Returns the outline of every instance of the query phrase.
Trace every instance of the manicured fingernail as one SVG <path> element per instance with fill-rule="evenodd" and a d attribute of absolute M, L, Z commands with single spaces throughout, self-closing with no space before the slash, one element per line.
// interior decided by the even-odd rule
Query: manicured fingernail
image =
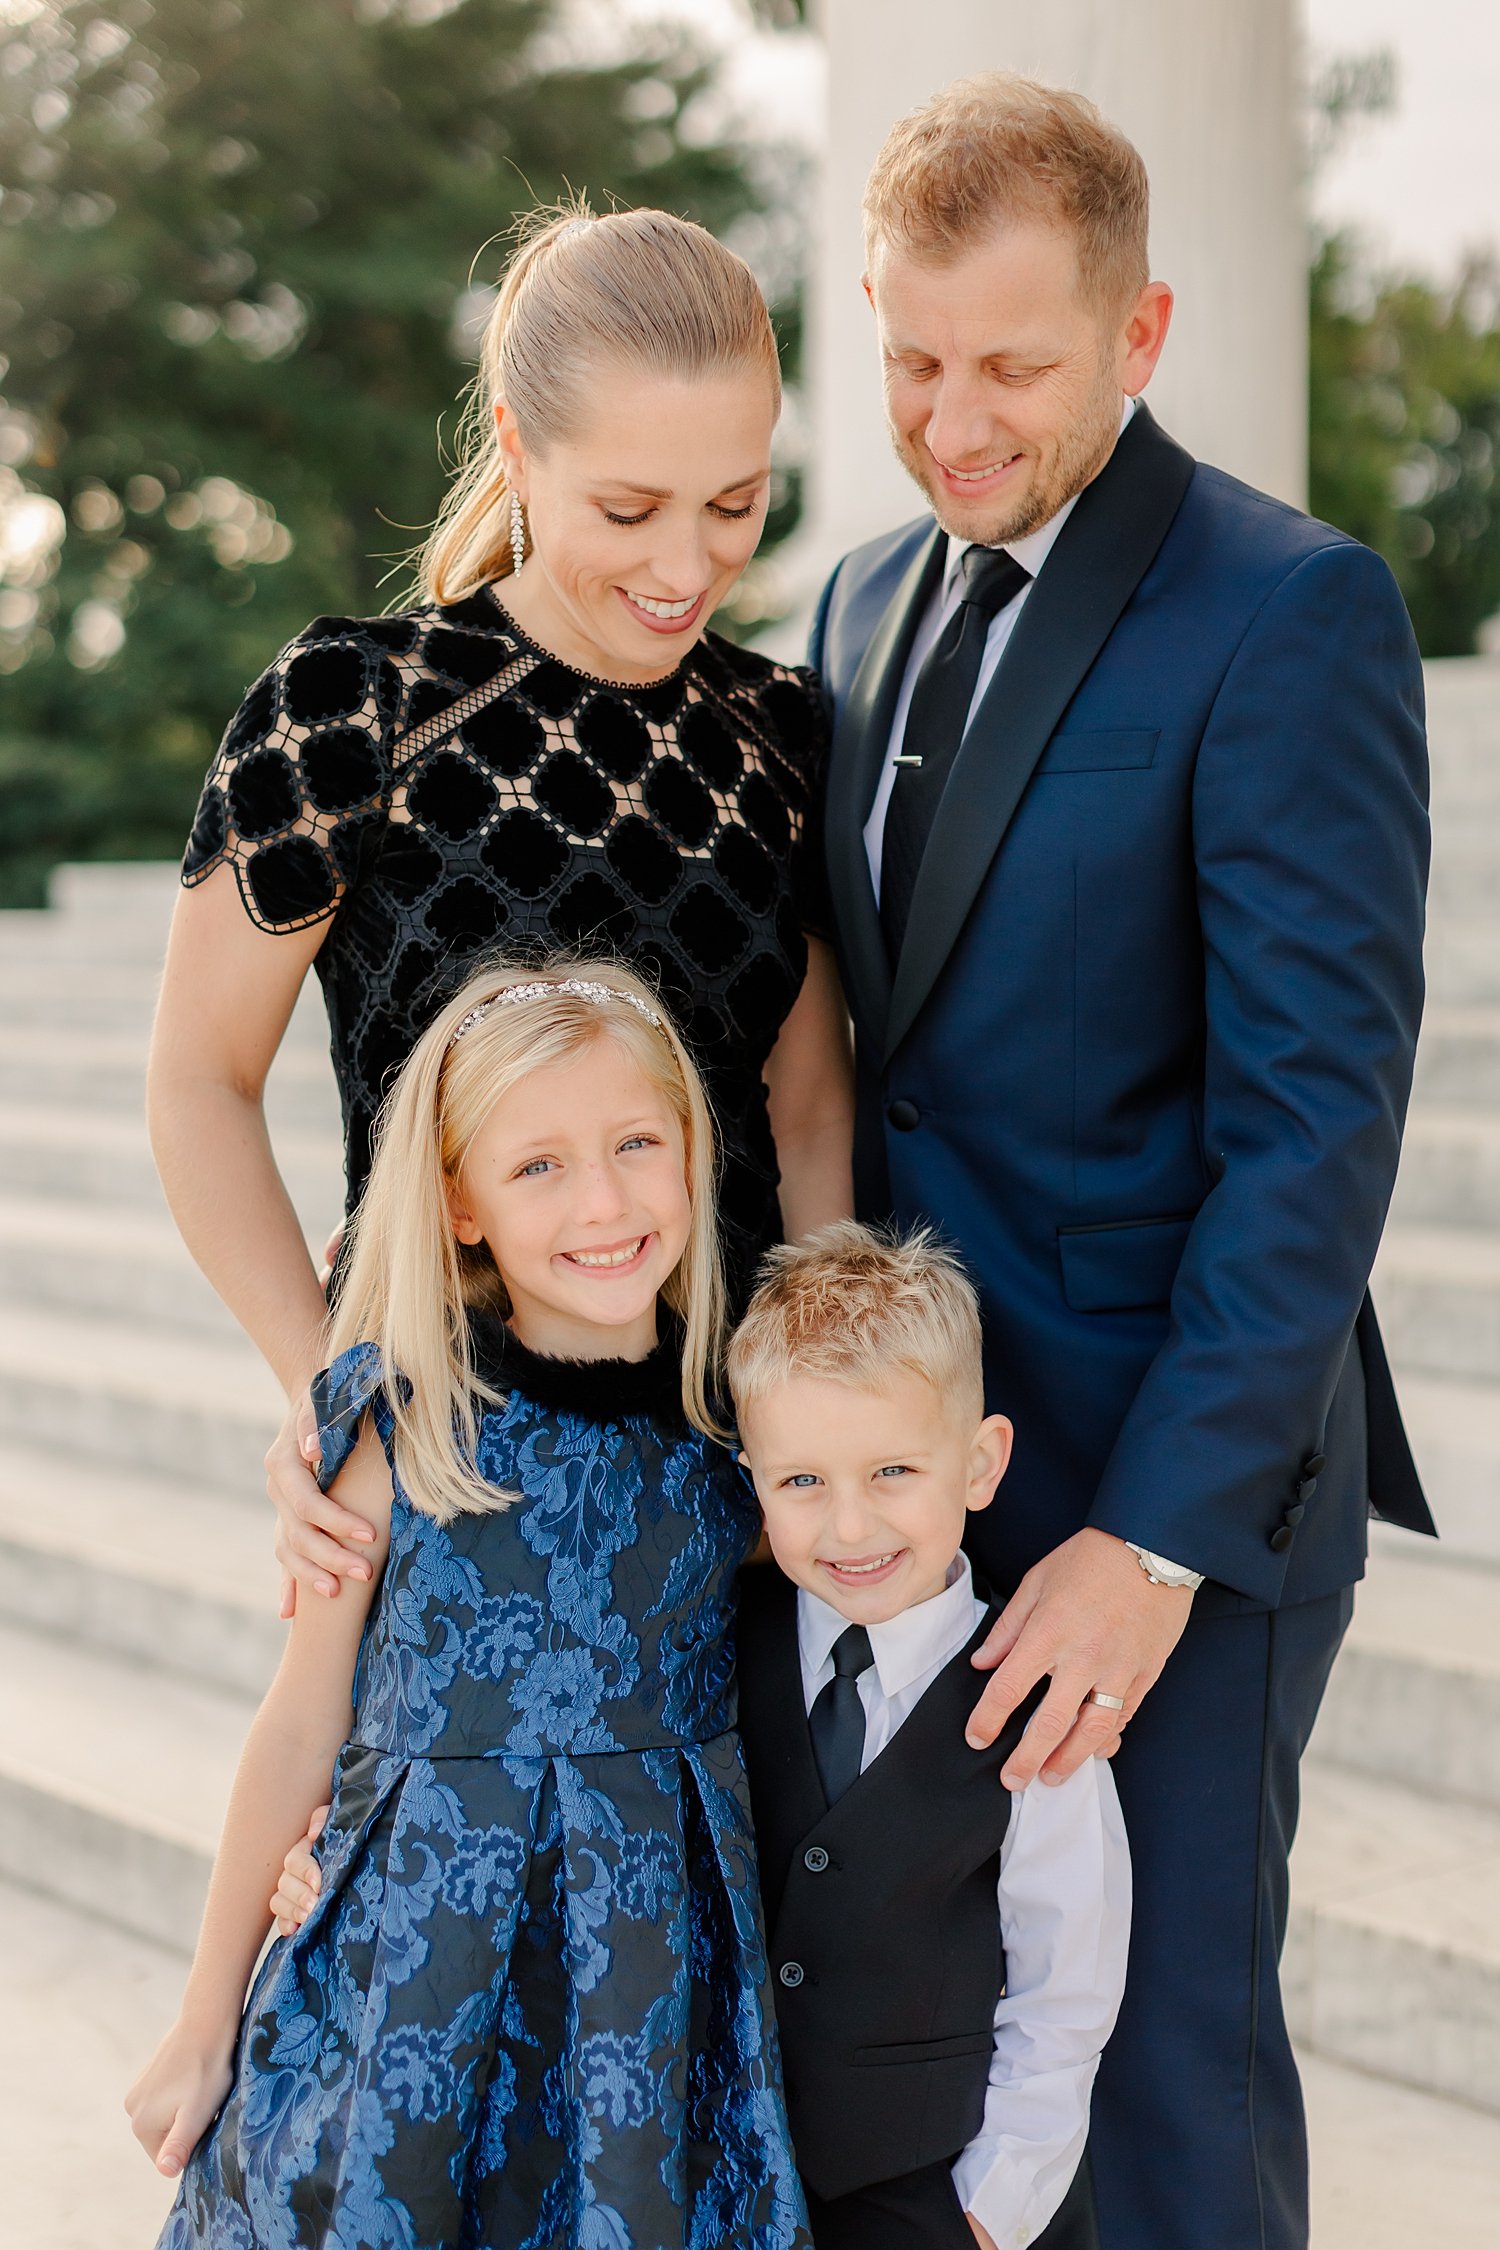
<path fill-rule="evenodd" d="M 317 1586 L 317 1591 L 326 1598 L 332 1598 L 336 1592 L 336 1585 L 327 1581 L 318 1581 Z"/>

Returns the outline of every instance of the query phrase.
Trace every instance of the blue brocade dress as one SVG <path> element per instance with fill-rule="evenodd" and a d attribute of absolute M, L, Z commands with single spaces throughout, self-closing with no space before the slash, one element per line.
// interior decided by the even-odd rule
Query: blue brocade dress
<path fill-rule="evenodd" d="M 270 1950 L 251 1989 L 228 2100 L 186 2168 L 160 2250 L 700 2250 L 811 2250 L 782 2098 L 746 1788 L 733 1714 L 732 1580 L 757 1527 L 749 1490 L 728 1455 L 683 1422 L 676 1357 L 667 1345 L 640 1365 L 586 1366 L 533 1358 L 495 1321 L 474 1327 L 506 1404 L 483 1415 L 476 1459 L 485 1479 L 520 1496 L 510 1510 L 436 1524 L 395 1488 L 389 1557 L 360 1651 L 351 1737 L 336 1761 L 331 1814 L 318 1847 L 323 1890 L 302 1929 Z M 374 1347 L 344 1353 L 320 1384 L 325 1478 L 348 1457 L 367 1405 L 390 1452 L 391 1420 Z"/>

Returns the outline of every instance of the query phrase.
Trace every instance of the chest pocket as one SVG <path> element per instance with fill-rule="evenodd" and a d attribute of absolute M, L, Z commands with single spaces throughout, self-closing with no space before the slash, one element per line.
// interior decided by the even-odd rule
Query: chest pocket
<path fill-rule="evenodd" d="M 1154 762 L 1161 730 L 1065 730 L 1055 735 L 1034 770 L 1036 774 L 1093 772 L 1149 768 Z"/>

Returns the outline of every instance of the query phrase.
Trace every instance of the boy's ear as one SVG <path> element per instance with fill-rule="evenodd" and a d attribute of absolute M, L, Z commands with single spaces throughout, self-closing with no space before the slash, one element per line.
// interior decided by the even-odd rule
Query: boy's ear
<path fill-rule="evenodd" d="M 966 1504 L 970 1511 L 981 1510 L 989 1505 L 1010 1461 L 1013 1442 L 1013 1426 L 1007 1417 L 993 1414 L 980 1423 L 974 1439 Z"/>

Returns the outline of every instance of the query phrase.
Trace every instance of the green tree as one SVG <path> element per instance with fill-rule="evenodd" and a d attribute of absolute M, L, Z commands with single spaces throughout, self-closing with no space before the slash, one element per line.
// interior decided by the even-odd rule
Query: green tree
<path fill-rule="evenodd" d="M 1480 630 L 1500 609 L 1500 492 L 1495 488 L 1500 425 L 1500 272 L 1493 260 L 1471 259 L 1450 288 L 1427 279 L 1376 274 L 1351 236 L 1338 234 L 1315 239 L 1310 274 L 1309 498 L 1312 512 L 1375 548 L 1389 562 L 1402 587 L 1424 656 L 1463 655 L 1475 651 Z M 1314 171 L 1358 120 L 1394 109 L 1398 90 L 1392 56 L 1380 51 L 1332 58 L 1310 87 L 1309 162 Z"/>
<path fill-rule="evenodd" d="M 570 49 L 566 13 L 547 0 L 71 0 L 8 0 L 0 68 L 0 689 L 0 903 L 32 902 L 57 857 L 170 854 L 180 846 L 203 767 L 245 683 L 311 615 L 378 610 L 393 590 L 389 564 L 433 513 L 441 487 L 440 436 L 516 210 L 580 187 L 598 203 L 656 201 L 725 232 L 764 224 L 768 167 L 714 133 L 713 60 L 680 31 L 650 31 L 604 63 Z"/>

